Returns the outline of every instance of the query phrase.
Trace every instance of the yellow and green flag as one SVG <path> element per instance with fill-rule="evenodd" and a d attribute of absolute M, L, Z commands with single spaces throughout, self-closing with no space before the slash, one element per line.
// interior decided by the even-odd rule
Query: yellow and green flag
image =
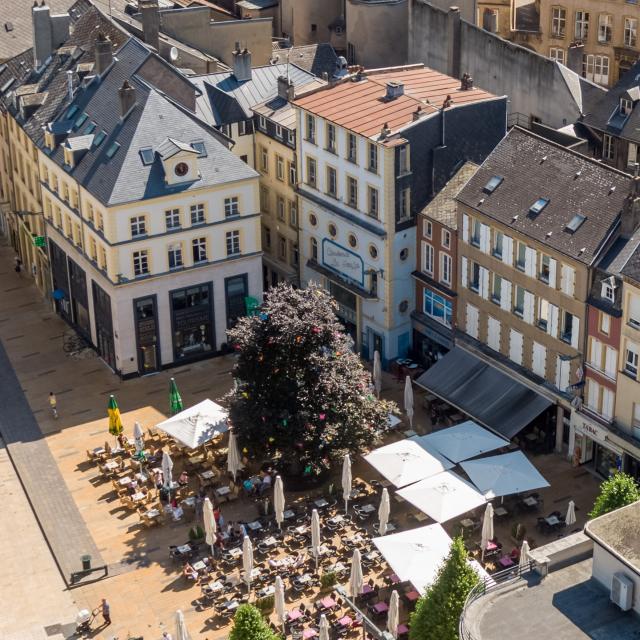
<path fill-rule="evenodd" d="M 109 401 L 108 405 L 109 427 L 109 433 L 114 436 L 117 436 L 123 432 L 123 427 L 122 423 L 119 409 L 114 395 L 111 395 Z"/>

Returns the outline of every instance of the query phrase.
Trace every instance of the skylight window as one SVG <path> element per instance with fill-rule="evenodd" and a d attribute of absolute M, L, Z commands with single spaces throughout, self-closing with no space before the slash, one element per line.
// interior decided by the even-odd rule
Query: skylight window
<path fill-rule="evenodd" d="M 540 213 L 547 205 L 549 203 L 549 199 L 539 198 L 532 205 L 529 210 L 531 214 L 536 215 Z"/>
<path fill-rule="evenodd" d="M 115 142 L 113 142 L 106 152 L 107 158 L 111 159 L 113 157 L 120 147 L 119 143 Z"/>
<path fill-rule="evenodd" d="M 10 78 L 8 81 L 3 84 L 0 88 L 0 93 L 5 93 L 12 85 L 15 81 L 15 78 Z"/>
<path fill-rule="evenodd" d="M 504 178 L 502 176 L 496 175 L 490 179 L 484 187 L 483 190 L 485 193 L 489 194 L 493 193 L 502 182 Z"/>
<path fill-rule="evenodd" d="M 80 108 L 76 105 L 72 105 L 69 109 L 67 113 L 66 118 L 67 120 L 72 118 L 77 112 Z"/>
<path fill-rule="evenodd" d="M 575 214 L 571 221 L 566 225 L 565 229 L 571 233 L 574 233 L 583 223 L 586 219 L 586 216 L 579 214 Z"/>
<path fill-rule="evenodd" d="M 107 135 L 106 131 L 102 130 L 101 132 L 97 134 L 94 140 L 94 147 L 97 147 L 96 148 L 101 145 L 104 140 L 107 136 Z"/>
<path fill-rule="evenodd" d="M 142 161 L 145 166 L 152 164 L 154 159 L 154 153 L 152 148 L 149 147 L 140 149 L 140 154 Z"/>
<path fill-rule="evenodd" d="M 84 130 L 84 135 L 92 134 L 96 127 L 96 123 L 92 121 L 88 124 Z"/>
<path fill-rule="evenodd" d="M 191 142 L 191 146 L 198 151 L 198 157 L 207 157 L 207 153 L 204 141 L 200 140 L 196 141 Z"/>
<path fill-rule="evenodd" d="M 74 129 L 78 129 L 80 127 L 85 123 L 88 118 L 88 114 L 85 112 L 80 115 L 76 120 L 74 124 Z"/>

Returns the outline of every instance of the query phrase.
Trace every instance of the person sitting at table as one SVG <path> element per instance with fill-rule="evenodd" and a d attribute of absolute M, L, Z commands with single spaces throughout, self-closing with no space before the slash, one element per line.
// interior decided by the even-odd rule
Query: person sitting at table
<path fill-rule="evenodd" d="M 257 487 L 251 480 L 247 479 L 243 481 L 243 487 L 245 491 L 249 497 L 253 497 L 257 492 Z"/>
<path fill-rule="evenodd" d="M 117 441 L 119 446 L 121 449 L 125 449 L 128 444 L 127 438 L 125 437 L 124 433 L 120 433 L 117 437 Z"/>
<path fill-rule="evenodd" d="M 172 516 L 174 521 L 178 521 L 183 517 L 184 513 L 183 509 L 177 502 L 175 496 L 170 503 L 172 511 Z"/>
<path fill-rule="evenodd" d="M 509 558 L 516 563 L 520 562 L 519 561 L 520 555 L 520 549 L 517 547 L 515 547 L 511 550 Z"/>
<path fill-rule="evenodd" d="M 188 485 L 189 479 L 188 474 L 186 470 L 183 470 L 177 481 L 180 486 L 184 486 Z"/>
<path fill-rule="evenodd" d="M 161 470 L 162 469 L 156 469 L 153 473 L 153 479 L 156 489 L 161 489 L 163 485 L 163 474 Z"/>
<path fill-rule="evenodd" d="M 305 560 L 304 554 L 300 552 L 297 552 L 294 562 L 292 564 L 292 569 L 296 569 L 300 567 L 304 564 Z"/>
<path fill-rule="evenodd" d="M 198 579 L 198 571 L 193 568 L 187 560 L 183 566 L 182 574 L 186 579 L 190 580 L 194 580 L 194 581 Z"/>
<path fill-rule="evenodd" d="M 266 472 L 258 488 L 258 492 L 261 497 L 266 491 L 271 490 L 272 482 L 272 478 L 269 472 Z"/>
<path fill-rule="evenodd" d="M 226 526 L 225 532 L 226 534 L 230 539 L 233 538 L 233 521 L 229 521 Z"/>
<path fill-rule="evenodd" d="M 244 524 L 240 522 L 236 522 L 233 529 L 233 534 L 235 538 L 238 538 L 242 540 L 247 536 L 247 530 Z"/>

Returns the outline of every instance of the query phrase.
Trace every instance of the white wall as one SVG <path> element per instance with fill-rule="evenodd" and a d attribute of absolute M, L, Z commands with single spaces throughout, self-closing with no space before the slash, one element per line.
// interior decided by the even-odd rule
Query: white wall
<path fill-rule="evenodd" d="M 634 586 L 633 609 L 636 613 L 640 613 L 640 576 L 635 573 L 605 549 L 596 542 L 594 548 L 592 576 L 596 580 L 606 589 L 609 591 L 611 588 L 613 574 L 619 572 L 623 573 L 634 582 Z"/>

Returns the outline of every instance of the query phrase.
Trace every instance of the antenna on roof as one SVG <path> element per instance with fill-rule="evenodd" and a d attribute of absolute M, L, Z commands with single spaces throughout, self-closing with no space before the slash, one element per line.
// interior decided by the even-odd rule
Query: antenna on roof
<path fill-rule="evenodd" d="M 290 49 L 287 49 L 287 60 L 286 73 L 287 81 L 289 84 L 290 80 L 290 71 L 289 67 L 290 61 Z"/>

